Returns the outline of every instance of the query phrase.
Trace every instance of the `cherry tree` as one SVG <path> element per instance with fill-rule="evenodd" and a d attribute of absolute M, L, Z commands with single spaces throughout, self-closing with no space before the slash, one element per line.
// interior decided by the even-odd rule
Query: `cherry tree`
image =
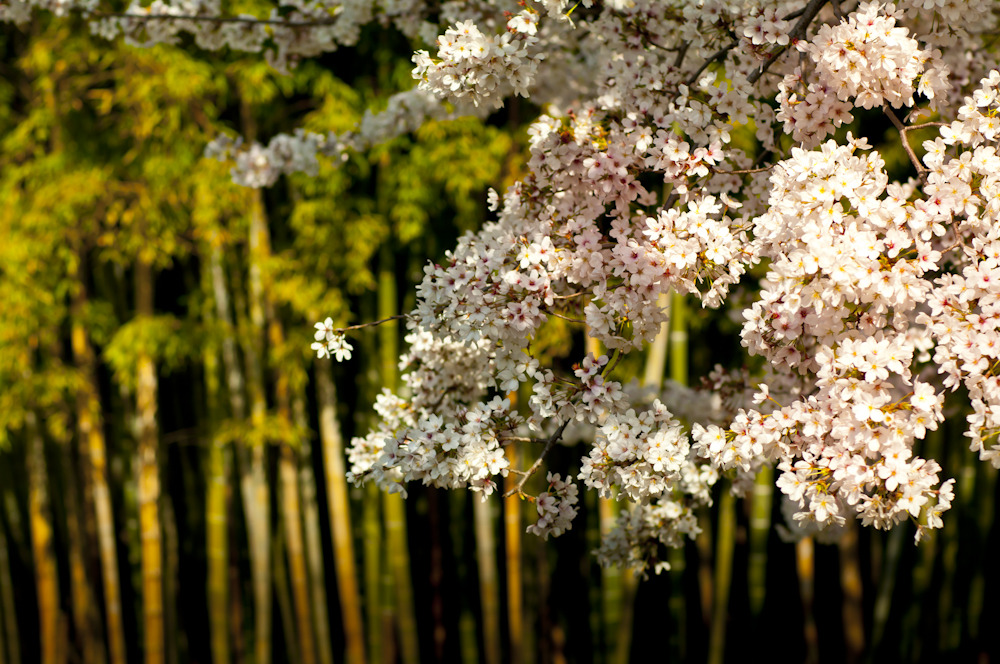
<path fill-rule="evenodd" d="M 916 456 L 913 447 L 944 420 L 944 396 L 959 389 L 969 402 L 966 432 L 972 452 L 1000 468 L 1000 119 L 999 74 L 995 45 L 1000 7 L 986 0 L 901 0 L 897 4 L 830 0 L 580 0 L 428 2 L 417 0 L 289 0 L 266 16 L 230 15 L 218 0 L 156 1 L 113 14 L 94 0 L 17 0 L 0 5 L 0 18 L 24 22 L 36 9 L 82 13 L 97 34 L 145 45 L 191 36 L 200 48 L 262 52 L 277 69 L 356 42 L 365 23 L 390 24 L 421 47 L 413 55 L 415 85 L 346 133 L 278 135 L 265 145 L 221 135 L 205 153 L 233 163 L 233 180 L 250 187 L 271 186 L 283 173 L 315 173 L 320 159 L 338 160 L 416 128 L 430 119 L 492 112 L 517 94 L 543 110 L 529 127 L 530 155 L 523 179 L 488 198 L 496 220 L 462 237 L 442 262 L 425 266 L 414 310 L 405 315 L 408 349 L 400 359 L 404 388 L 378 397 L 378 428 L 351 443 L 349 479 L 405 494 L 409 482 L 494 493 L 499 477 L 518 476 L 511 491 L 533 501 L 539 517 L 528 532 L 555 537 L 572 527 L 581 488 L 633 503 L 599 550 L 604 561 L 662 570 L 656 550 L 698 533 L 695 510 L 711 501 L 712 486 L 725 474 L 735 494 L 745 493 L 762 467 L 776 465 L 793 532 L 834 534 L 850 518 L 882 530 L 912 520 L 918 540 L 941 523 L 955 496 L 937 461 Z M 696 390 L 673 384 L 659 391 L 641 388 L 621 372 L 623 356 L 644 351 L 667 322 L 667 294 L 683 293 L 707 308 L 732 309 L 742 322 L 741 344 L 762 366 L 759 372 L 714 370 Z M 553 318 L 576 325 L 607 350 L 582 356 L 565 374 L 544 366 L 535 339 Z M 883 154 L 843 126 L 871 111 L 886 115 L 909 162 L 902 180 L 890 177 Z M 527 496 L 526 487 L 556 445 L 573 445 L 582 460 L 575 476 L 548 472 L 547 491 Z M 348 330 L 328 319 L 317 324 L 315 351 L 342 361 L 352 352 Z M 523 447 L 526 468 L 511 467 L 504 447 Z M 515 409 L 505 395 L 521 390 L 530 395 Z"/>

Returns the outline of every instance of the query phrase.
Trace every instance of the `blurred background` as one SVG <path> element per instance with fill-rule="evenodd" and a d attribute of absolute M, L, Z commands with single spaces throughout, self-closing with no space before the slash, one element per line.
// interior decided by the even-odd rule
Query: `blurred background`
<path fill-rule="evenodd" d="M 223 164 L 201 158 L 204 146 L 222 130 L 262 140 L 299 126 L 319 132 L 347 130 L 396 91 L 409 88 L 412 46 L 396 34 L 369 27 L 359 46 L 303 63 L 288 77 L 274 72 L 257 56 L 200 53 L 191 45 L 137 49 L 92 38 L 82 21 L 39 19 L 21 30 L 5 24 L 0 42 L 0 663 L 208 663 L 458 662 L 521 663 L 664 661 L 739 661 L 758 654 L 774 661 L 987 661 L 998 647 L 989 630 L 999 622 L 995 471 L 966 450 L 962 394 L 953 395 L 948 423 L 919 449 L 958 479 L 956 505 L 932 539 L 915 547 L 910 523 L 886 533 L 851 526 L 835 543 L 783 541 L 776 526 L 783 520 L 771 473 L 764 473 L 749 499 L 732 500 L 722 480 L 714 506 L 701 514 L 704 533 L 677 553 L 662 552 L 674 569 L 641 581 L 625 570 L 601 568 L 592 552 L 623 506 L 585 494 L 573 530 L 549 543 L 523 533 L 535 517 L 528 502 L 413 486 L 407 500 L 344 484 L 345 444 L 371 427 L 375 394 L 396 385 L 402 331 L 393 323 L 353 335 L 354 358 L 336 367 L 310 352 L 314 322 L 330 315 L 338 326 L 388 317 L 411 308 L 422 268 L 486 219 L 485 192 L 515 182 L 526 159 L 526 121 L 539 111 L 520 99 L 487 118 L 435 123 L 336 165 L 324 164 L 318 177 L 288 176 L 266 191 L 236 187 Z M 656 376 L 692 383 L 718 363 L 737 368 L 744 362 L 736 324 L 723 313 L 688 309 L 677 299 L 673 325 L 698 343 L 673 343 Z M 556 319 L 537 340 L 547 364 L 565 369 L 586 351 L 584 333 Z M 890 124 L 879 116 L 864 116 L 849 129 L 883 145 Z M 550 469 L 576 475 L 583 449 L 560 448 L 551 456 Z M 887 163 L 904 177 L 908 163 L 898 144 L 885 147 Z M 638 354 L 622 365 L 620 375 L 641 375 L 652 360 Z"/>

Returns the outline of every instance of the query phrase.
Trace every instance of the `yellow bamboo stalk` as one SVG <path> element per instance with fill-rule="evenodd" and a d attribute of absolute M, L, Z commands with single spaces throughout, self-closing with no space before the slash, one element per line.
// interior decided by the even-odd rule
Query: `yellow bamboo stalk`
<path fill-rule="evenodd" d="M 853 519 L 848 519 L 843 534 L 838 542 L 842 599 L 842 614 L 844 625 L 845 662 L 858 662 L 864 652 L 864 621 L 862 599 L 862 583 L 860 565 L 858 558 L 858 545 L 857 522 Z"/>
<path fill-rule="evenodd" d="M 53 531 L 43 438 L 38 423 L 37 417 L 31 409 L 25 413 L 25 422 L 28 439 L 28 465 L 29 499 L 28 503 L 32 549 L 35 566 L 35 579 L 39 616 L 39 629 L 41 664 L 57 664 L 60 660 L 60 604 L 57 565 L 53 548 Z"/>
<path fill-rule="evenodd" d="M 97 664 L 106 660 L 98 617 L 94 612 L 95 603 L 88 576 L 84 553 L 86 546 L 83 530 L 81 526 L 81 499 L 76 474 L 76 470 L 70 460 L 71 456 L 67 454 L 64 475 L 66 479 L 65 499 L 68 559 L 70 575 L 71 609 L 73 622 L 81 650 L 81 663 L 86 664 Z"/>
<path fill-rule="evenodd" d="M 308 576 L 303 543 L 301 507 L 299 497 L 295 456 L 289 446 L 283 445 L 279 462 L 283 510 L 282 516 L 285 526 L 286 549 L 299 645 L 300 656 L 302 664 L 315 664 L 316 660 Z"/>
<path fill-rule="evenodd" d="M 159 509 L 160 484 L 158 458 L 157 392 L 158 386 L 155 366 L 152 357 L 142 348 L 137 359 L 137 419 L 139 444 L 138 451 L 138 499 L 141 548 L 144 648 L 146 664 L 164 664 L 165 646 L 163 604 L 163 562 L 162 539 Z M 137 315 L 150 318 L 153 314 L 153 283 L 152 266 L 147 260 L 141 259 L 137 261 L 135 278 Z"/>
<path fill-rule="evenodd" d="M 521 664 L 523 657 L 524 624 L 523 619 L 524 604 L 523 597 L 523 575 L 521 541 L 522 537 L 521 508 L 521 498 L 515 494 L 504 498 L 505 538 L 509 644 L 510 653 L 509 658 L 511 664 Z M 517 454 L 515 445 L 509 445 L 505 451 L 511 468 L 517 468 Z M 512 489 L 517 482 L 513 473 L 504 480 L 505 491 Z"/>
<path fill-rule="evenodd" d="M 804 640 L 806 644 L 806 664 L 813 664 L 819 661 L 818 632 L 813 610 L 815 574 L 814 553 L 814 544 L 811 537 L 806 537 L 797 541 L 795 546 L 796 560 L 796 568 L 799 584 L 803 615 Z"/>
<path fill-rule="evenodd" d="M 343 442 L 336 412 L 337 397 L 334 384 L 330 374 L 330 359 L 316 360 L 315 368 L 317 397 L 320 412 L 319 416 L 320 438 L 322 444 L 330 523 L 334 550 L 334 563 L 346 644 L 348 664 L 363 664 L 366 660 L 360 598 L 352 537 L 350 510 L 345 473 Z"/>
<path fill-rule="evenodd" d="M 125 664 L 126 651 L 121 603 L 115 526 L 107 477 L 106 446 L 100 410 L 99 393 L 96 372 L 96 359 L 81 319 L 85 295 L 82 291 L 74 298 L 71 343 L 74 362 L 82 377 L 77 400 L 77 432 L 87 453 L 101 566 L 107 638 L 107 652 L 110 664 Z"/>
<path fill-rule="evenodd" d="M 9 655 L 9 661 L 15 664 L 21 663 L 20 646 L 16 613 L 14 602 L 12 584 L 10 573 L 10 562 L 6 536 L 2 527 L 0 527 L 0 607 L 2 607 L 5 656 Z"/>
<path fill-rule="evenodd" d="M 312 434 L 307 433 L 301 440 L 298 458 L 298 475 L 303 524 L 304 545 L 311 593 L 313 622 L 317 656 L 319 664 L 333 664 L 332 648 L 329 628 L 330 624 L 327 608 L 327 597 L 318 505 L 316 497 L 316 486 L 312 460 L 313 450 L 310 438 Z M 304 394 L 303 390 L 296 390 L 293 399 L 293 410 L 296 427 L 299 431 L 307 432 L 309 428 Z"/>

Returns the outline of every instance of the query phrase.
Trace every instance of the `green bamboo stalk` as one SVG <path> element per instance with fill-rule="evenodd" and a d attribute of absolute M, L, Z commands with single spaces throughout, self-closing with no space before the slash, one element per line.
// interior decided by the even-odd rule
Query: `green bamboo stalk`
<path fill-rule="evenodd" d="M 320 437 L 322 446 L 330 523 L 334 550 L 334 563 L 346 644 L 348 664 L 363 664 L 366 660 L 365 643 L 351 526 L 350 508 L 345 473 L 343 442 L 336 412 L 337 397 L 334 383 L 330 375 L 331 360 L 316 360 L 315 368 L 317 397 L 320 411 L 319 419 Z M 372 508 L 375 514 L 371 522 L 378 526 L 378 502 Z M 369 606 L 378 606 L 369 594 L 368 600 Z M 376 624 L 369 615 L 369 627 Z M 373 650 L 373 661 L 379 660 Z"/>
<path fill-rule="evenodd" d="M 481 601 L 483 640 L 483 656 L 481 661 L 487 664 L 500 664 L 500 616 L 498 602 L 499 593 L 497 567 L 495 558 L 496 546 L 493 514 L 490 501 L 481 499 L 477 494 L 473 499 L 474 520 Z"/>
<path fill-rule="evenodd" d="M 316 497 L 316 486 L 312 463 L 313 453 L 310 433 L 306 433 L 300 441 L 298 474 L 302 512 L 304 543 L 312 601 L 313 626 L 318 660 L 319 664 L 333 664 L 332 648 L 329 627 L 330 623 L 327 608 L 326 584 L 319 519 L 319 510 Z M 302 390 L 296 390 L 293 395 L 293 410 L 296 429 L 302 432 L 308 432 L 308 418 L 306 410 L 305 395 Z"/>
<path fill-rule="evenodd" d="M 13 594 L 13 588 L 10 571 L 10 561 L 5 531 L 0 525 L 0 608 L 2 608 L 4 642 L 6 653 L 9 657 L 8 661 L 14 664 L 21 663 L 20 644 L 16 611 Z"/>
<path fill-rule="evenodd" d="M 873 614 L 871 644 L 870 651 L 875 657 L 880 652 L 886 626 L 892 606 L 892 597 L 895 586 L 895 582 L 899 567 L 899 563 L 903 548 L 903 543 L 906 536 L 902 527 L 896 527 L 888 534 L 883 563 L 880 567 Z M 923 555 L 930 542 L 925 542 L 919 555 Z M 918 560 L 917 566 L 921 565 Z"/>
<path fill-rule="evenodd" d="M 388 557 L 395 595 L 395 615 L 401 655 L 403 664 L 419 664 L 419 651 L 409 560 L 405 506 L 399 493 L 383 496 L 383 513 Z M 388 243 L 384 243 L 380 251 L 378 287 L 378 319 L 386 319 L 398 314 L 397 294 L 391 249 Z M 388 389 L 395 390 L 398 382 L 398 324 L 394 321 L 380 326 L 379 334 L 382 384 Z"/>
<path fill-rule="evenodd" d="M 157 395 L 158 386 L 155 366 L 152 357 L 142 348 L 137 359 L 137 422 L 139 446 L 138 451 L 138 499 L 141 552 L 144 651 L 146 664 L 165 664 L 165 636 L 164 632 L 162 531 L 159 508 L 160 488 L 158 454 Z M 136 264 L 135 279 L 137 316 L 149 319 L 153 314 L 153 275 L 151 263 L 141 257 Z"/>
<path fill-rule="evenodd" d="M 57 664 L 60 660 L 59 654 L 60 638 L 59 624 L 61 619 L 57 564 L 53 544 L 53 526 L 48 489 L 48 477 L 44 452 L 44 440 L 34 411 L 30 409 L 25 414 L 25 427 L 28 438 L 29 519 L 31 527 L 30 531 L 35 570 L 35 579 L 39 617 L 39 629 L 41 664 Z"/>
<path fill-rule="evenodd" d="M 732 567 L 735 544 L 736 517 L 735 510 L 735 498 L 728 487 L 723 487 L 719 501 L 717 536 L 715 546 L 715 567 L 713 585 L 712 616 L 708 660 L 709 664 L 721 664 L 724 660 L 729 599 L 732 575 Z"/>
<path fill-rule="evenodd" d="M 764 606 L 766 595 L 766 586 L 767 550 L 770 533 L 774 483 L 774 467 L 768 463 L 761 467 L 755 480 L 751 509 L 749 535 L 748 592 L 751 614 L 754 618 L 759 618 Z"/>
<path fill-rule="evenodd" d="M 670 649 L 683 659 L 687 653 L 687 625 L 689 610 L 684 581 L 687 571 L 684 547 L 672 547 L 668 552 L 668 559 L 671 569 L 671 596 L 669 600 L 670 614 L 673 626 L 670 639 L 674 647 Z M 675 293 L 670 296 L 669 303 L 670 310 L 669 327 L 669 367 L 671 380 L 681 385 L 688 385 L 688 379 L 686 306 L 683 297 Z M 702 591 L 702 612 L 707 611 L 707 603 L 708 597 L 704 583 L 700 583 L 699 587 Z M 700 551 L 710 532 L 706 527 L 696 542 Z M 701 556 L 702 565 L 699 571 L 699 581 L 703 580 L 706 575 L 705 557 Z"/>
<path fill-rule="evenodd" d="M 206 478 L 205 513 L 206 533 L 206 595 L 209 624 L 209 642 L 213 664 L 230 664 L 229 529 L 229 483 L 230 461 L 228 447 L 219 435 L 223 418 L 218 343 L 211 336 L 203 347 L 202 356 L 208 424 L 211 439 L 208 444 L 205 472 Z M 217 318 L 223 325 L 223 336 L 228 338 L 230 350 L 235 351 L 230 327 L 219 314 L 220 306 L 228 317 L 228 294 L 225 289 L 222 271 L 221 238 L 216 230 L 209 235 L 209 269 L 203 272 L 203 291 L 211 294 L 216 313 L 205 315 L 209 322 Z M 216 285 L 217 279 L 222 290 L 220 303 Z"/>
<path fill-rule="evenodd" d="M 280 565 L 280 561 L 272 562 L 271 535 L 270 489 L 267 479 L 267 451 L 263 445 L 255 445 L 251 451 L 248 472 L 245 464 L 241 464 L 245 474 L 242 480 L 248 533 L 250 541 L 251 567 L 254 591 L 255 627 L 255 664 L 270 664 L 272 652 L 272 568 Z M 263 352 L 266 328 L 265 308 L 267 295 L 264 282 L 263 268 L 270 255 L 270 237 L 262 193 L 258 188 L 249 192 L 249 243 L 248 294 L 249 334 L 241 335 L 247 368 L 247 388 L 250 404 L 250 417 L 253 430 L 259 435 L 263 433 L 267 409 Z M 241 97 L 240 104 L 241 123 L 245 137 L 251 141 L 256 139 L 256 123 L 247 100 Z"/>
<path fill-rule="evenodd" d="M 384 642 L 381 625 L 381 613 L 383 604 L 381 583 L 383 572 L 381 561 L 383 548 L 382 539 L 381 506 L 382 495 L 375 483 L 370 483 L 365 486 L 365 495 L 363 509 L 364 559 L 364 584 L 368 647 L 371 662 L 384 662 L 383 653 Z"/>
<path fill-rule="evenodd" d="M 218 378 L 218 361 L 214 344 L 208 344 L 203 351 L 203 362 L 205 370 L 206 395 L 213 436 L 208 448 L 205 509 L 206 519 L 207 596 L 212 660 L 215 664 L 227 664 L 230 660 L 229 635 L 229 563 L 228 482 L 230 461 L 227 446 L 220 441 L 216 432 L 219 425 L 220 382 Z"/>

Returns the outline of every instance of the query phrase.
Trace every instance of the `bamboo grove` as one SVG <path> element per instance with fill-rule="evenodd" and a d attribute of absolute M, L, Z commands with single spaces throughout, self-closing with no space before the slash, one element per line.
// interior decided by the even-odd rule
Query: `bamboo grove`
<path fill-rule="evenodd" d="M 165 47 L 141 50 L 91 39 L 80 24 L 38 19 L 23 31 L 8 27 L 0 39 L 0 225 L 0 662 L 331 664 L 335 662 L 624 662 L 666 639 L 676 661 L 735 661 L 745 640 L 758 644 L 772 621 L 797 624 L 798 641 L 766 645 L 778 661 L 861 661 L 865 656 L 914 661 L 944 654 L 966 657 L 993 649 L 988 628 L 997 619 L 997 574 L 987 562 L 996 543 L 996 474 L 964 452 L 958 427 L 946 428 L 927 443 L 962 485 L 960 513 L 935 540 L 913 549 L 903 528 L 889 534 L 850 531 L 837 545 L 780 540 L 780 506 L 765 472 L 748 502 L 720 490 L 700 538 L 670 555 L 672 573 L 640 581 L 624 570 L 600 568 L 591 553 L 622 505 L 587 498 L 577 529 L 549 544 L 523 533 L 533 507 L 515 497 L 482 502 L 469 494 L 414 488 L 408 500 L 345 484 L 344 440 L 365 430 L 376 393 L 396 384 L 400 331 L 391 325 L 360 334 L 354 360 L 335 368 L 309 351 L 313 320 L 333 314 L 340 325 L 392 316 L 403 309 L 424 264 L 486 218 L 484 190 L 510 183 L 525 140 L 516 105 L 489 118 L 436 123 L 308 178 L 292 177 L 265 191 L 236 188 L 222 164 L 201 158 L 203 146 L 222 129 L 265 138 L 296 125 L 341 131 L 355 125 L 364 109 L 409 84 L 408 45 L 382 33 L 361 41 L 365 46 L 304 64 L 290 77 L 275 73 L 261 61 Z M 640 366 L 622 367 L 651 384 L 685 380 L 735 356 L 735 326 L 697 311 L 675 296 L 671 321 Z M 540 341 L 556 364 L 585 339 L 555 324 Z M 571 472 L 580 462 L 570 450 L 556 449 L 555 462 Z"/>

